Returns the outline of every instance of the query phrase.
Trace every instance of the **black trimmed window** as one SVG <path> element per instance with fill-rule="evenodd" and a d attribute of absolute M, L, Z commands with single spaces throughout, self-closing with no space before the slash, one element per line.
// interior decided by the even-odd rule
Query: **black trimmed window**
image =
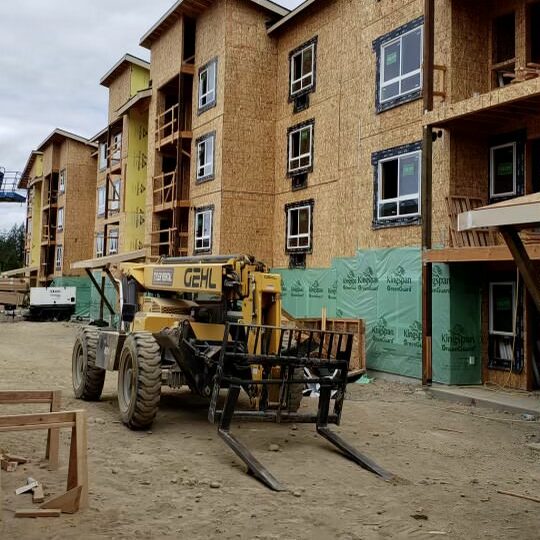
<path fill-rule="evenodd" d="M 288 175 L 295 175 L 313 171 L 314 131 L 314 119 L 303 123 L 289 128 L 288 133 Z"/>
<path fill-rule="evenodd" d="M 59 194 L 61 194 L 65 193 L 66 185 L 66 169 L 62 169 L 59 174 L 59 189 L 58 187 Z"/>
<path fill-rule="evenodd" d="M 197 182 L 201 182 L 214 179 L 215 139 L 215 132 L 212 132 L 196 140 L 197 146 L 197 169 L 196 178 Z"/>
<path fill-rule="evenodd" d="M 55 256 L 55 270 L 61 270 L 63 265 L 63 247 L 62 245 L 58 245 L 57 247 L 56 245 Z"/>
<path fill-rule="evenodd" d="M 374 228 L 380 228 L 401 225 L 406 225 L 419 223 L 421 218 L 421 142 L 414 143 L 377 152 L 372 155 L 372 163 L 374 167 L 374 215 L 373 224 Z"/>
<path fill-rule="evenodd" d="M 289 99 L 293 100 L 314 91 L 316 86 L 316 64 L 317 42 L 317 36 L 309 41 L 303 44 L 289 53 L 290 84 L 289 87 Z"/>
<path fill-rule="evenodd" d="M 195 209 L 194 228 L 194 252 L 210 252 L 212 248 L 212 240 L 213 218 L 214 206 L 208 206 Z"/>
<path fill-rule="evenodd" d="M 312 253 L 313 210 L 314 202 L 312 199 L 291 204 L 285 205 L 286 219 L 286 253 Z"/>
<path fill-rule="evenodd" d="M 525 151 L 526 133 L 523 129 L 519 131 L 495 137 L 490 140 L 489 153 L 489 171 L 488 186 L 489 200 L 495 202 L 525 194 L 524 193 L 525 185 Z"/>
<path fill-rule="evenodd" d="M 58 210 L 57 215 L 57 231 L 59 232 L 63 230 L 64 226 L 64 207 L 60 207 Z"/>
<path fill-rule="evenodd" d="M 200 114 L 216 105 L 217 95 L 217 58 L 213 59 L 199 69 L 198 105 L 198 113 Z"/>
<path fill-rule="evenodd" d="M 488 345 L 488 368 L 511 370 L 518 373 L 522 371 L 524 362 L 523 337 L 524 332 L 523 315 L 523 291 L 522 286 L 517 284 L 510 274 L 496 276 L 494 280 L 489 282 Z"/>
<path fill-rule="evenodd" d="M 379 38 L 372 43 L 376 53 L 377 63 L 376 107 L 378 113 L 394 107 L 420 98 L 422 94 L 422 66 L 423 44 L 423 16 L 412 21 Z"/>

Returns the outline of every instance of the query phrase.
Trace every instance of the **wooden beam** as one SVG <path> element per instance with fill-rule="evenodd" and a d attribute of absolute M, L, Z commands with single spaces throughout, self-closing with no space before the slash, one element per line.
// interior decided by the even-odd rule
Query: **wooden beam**
<path fill-rule="evenodd" d="M 0 404 L 19 404 L 42 403 L 50 404 L 53 397 L 53 391 L 0 391 Z"/>
<path fill-rule="evenodd" d="M 15 517 L 20 518 L 27 518 L 50 517 L 58 517 L 62 514 L 60 509 L 19 509 L 15 511 Z"/>
<path fill-rule="evenodd" d="M 434 31 L 435 25 L 434 0 L 424 0 L 424 35 L 423 58 L 423 75 L 424 85 L 423 96 L 424 110 L 429 111 L 433 110 L 434 58 Z"/>
<path fill-rule="evenodd" d="M 500 246 L 474 247 L 447 248 L 441 249 L 432 249 L 424 252 L 423 257 L 424 262 L 439 263 L 462 262 L 492 262 L 496 261 L 500 262 L 509 261 L 513 261 L 513 257 L 507 246 L 502 245 Z M 540 245 L 527 246 L 528 256 L 533 260 L 540 260 Z"/>
<path fill-rule="evenodd" d="M 82 411 L 69 412 L 41 413 L 35 414 L 6 415 L 0 416 L 0 432 L 9 431 L 15 431 L 23 429 L 48 429 L 52 426 L 69 427 L 75 426 L 76 412 L 84 412 Z"/>
<path fill-rule="evenodd" d="M 90 279 L 94 286 L 97 290 L 103 303 L 104 303 L 112 315 L 115 315 L 115 311 L 112 307 L 101 288 L 95 279 L 92 272 L 89 268 L 85 268 L 85 270 Z"/>
<path fill-rule="evenodd" d="M 504 226 L 498 228 L 506 243 L 514 259 L 529 293 L 538 311 L 540 311 L 540 280 L 539 273 L 532 262 L 518 233 L 512 226 Z"/>

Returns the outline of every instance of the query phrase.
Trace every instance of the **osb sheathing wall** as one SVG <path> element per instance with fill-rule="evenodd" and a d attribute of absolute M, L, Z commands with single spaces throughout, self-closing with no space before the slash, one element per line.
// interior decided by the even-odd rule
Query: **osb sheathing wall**
<path fill-rule="evenodd" d="M 108 120 L 109 124 L 118 118 L 117 110 L 127 101 L 128 101 L 131 95 L 131 66 L 126 65 L 119 75 L 116 76 L 109 86 Z"/>
<path fill-rule="evenodd" d="M 60 162 L 61 169 L 66 168 L 66 189 L 64 198 L 64 225 L 63 238 L 60 242 L 57 238 L 57 244 L 62 243 L 64 250 L 64 260 L 61 275 L 83 275 L 85 272 L 70 270 L 71 263 L 93 257 L 93 233 L 92 228 L 84 225 L 93 222 L 95 214 L 96 166 L 96 161 L 92 154 L 96 151 L 93 147 L 71 140 L 66 140 L 63 145 L 62 158 Z"/>
<path fill-rule="evenodd" d="M 193 132 L 192 151 L 190 196 L 192 210 L 189 222 L 188 253 L 194 253 L 194 213 L 196 208 L 214 205 L 212 240 L 212 253 L 218 253 L 223 252 L 221 241 L 223 237 L 221 216 L 223 180 L 223 130 L 224 123 L 225 77 L 227 62 L 225 51 L 226 11 L 227 0 L 223 0 L 215 3 L 198 17 L 196 22 L 195 65 L 195 75 L 193 79 L 193 107 L 192 128 Z M 216 106 L 200 114 L 198 112 L 198 69 L 217 57 L 216 96 Z M 203 183 L 196 183 L 196 140 L 200 137 L 215 130 L 214 169 L 214 179 Z"/>
<path fill-rule="evenodd" d="M 395 227 L 372 230 L 374 176 L 370 158 L 373 152 L 422 140 L 422 101 L 418 100 L 378 114 L 375 110 L 376 78 L 376 56 L 371 45 L 375 39 L 422 15 L 424 3 L 420 0 L 372 3 L 332 0 L 315 9 L 309 9 L 278 35 L 276 154 L 275 176 L 276 180 L 274 266 L 280 267 L 288 265 L 288 257 L 285 251 L 285 204 L 306 199 L 314 199 L 313 230 L 313 254 L 308 256 L 307 263 L 309 267 L 328 266 L 334 257 L 353 255 L 356 249 L 382 247 L 420 245 L 420 226 Z M 317 56 L 316 91 L 310 95 L 310 107 L 301 113 L 293 114 L 292 104 L 288 102 L 289 82 L 289 52 L 316 35 L 318 39 Z M 292 193 L 290 180 L 287 176 L 287 128 L 310 119 L 315 119 L 314 140 L 314 169 L 308 176 L 308 188 Z"/>
<path fill-rule="evenodd" d="M 226 0 L 226 9 L 224 96 L 224 111 L 221 141 L 219 145 L 223 148 L 221 161 L 222 177 L 221 248 L 223 252 L 240 252 L 251 253 L 271 264 L 274 232 L 273 227 L 274 164 L 275 134 L 277 48 L 274 40 L 268 37 L 266 29 L 267 14 L 245 0 Z"/>

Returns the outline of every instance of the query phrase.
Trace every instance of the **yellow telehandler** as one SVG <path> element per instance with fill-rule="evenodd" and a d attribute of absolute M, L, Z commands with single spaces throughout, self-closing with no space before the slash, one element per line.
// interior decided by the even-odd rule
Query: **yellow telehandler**
<path fill-rule="evenodd" d="M 122 421 L 133 430 L 149 428 L 158 412 L 162 384 L 176 389 L 186 387 L 209 400 L 209 421 L 218 424 L 218 434 L 245 463 L 252 474 L 272 489 L 279 491 L 284 487 L 272 475 L 230 431 L 232 419 L 259 419 L 278 422 L 315 423 L 317 431 L 358 464 L 386 479 L 392 476 L 330 430 L 328 424 L 339 424 L 348 378 L 353 336 L 349 334 L 285 327 L 281 326 L 281 277 L 270 273 L 265 265 L 246 255 L 165 258 L 156 263 L 120 263 L 117 281 L 120 300 L 120 329 L 85 326 L 76 337 L 72 359 L 73 384 L 75 397 L 86 400 L 99 400 L 107 371 L 118 371 L 118 402 Z M 317 412 L 298 412 L 306 383 L 319 385 L 320 390 Z M 236 409 L 241 389 L 248 396 L 250 406 Z M 226 391 L 224 405 L 219 398 L 221 390 Z"/>

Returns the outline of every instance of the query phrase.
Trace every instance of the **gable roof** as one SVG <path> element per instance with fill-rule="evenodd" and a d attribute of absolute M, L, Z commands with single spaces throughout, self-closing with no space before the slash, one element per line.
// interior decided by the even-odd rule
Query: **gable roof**
<path fill-rule="evenodd" d="M 125 67 L 131 65 L 135 65 L 143 68 L 149 70 L 150 68 L 150 63 L 144 60 L 132 55 L 127 53 L 101 78 L 100 83 L 103 87 L 108 87 L 111 83 L 120 73 Z"/>
<path fill-rule="evenodd" d="M 17 188 L 27 188 L 30 172 L 38 156 L 43 155 L 43 153 L 38 151 L 32 151 L 21 174 L 21 175 Z"/>
<path fill-rule="evenodd" d="M 304 2 L 291 11 L 285 16 L 281 19 L 272 25 L 268 30 L 268 34 L 270 34 L 279 28 L 285 25 L 292 19 L 302 12 L 307 8 L 312 5 L 316 3 L 316 0 L 305 0 Z"/>
<path fill-rule="evenodd" d="M 144 34 L 140 41 L 140 45 L 145 48 L 150 49 L 152 45 L 167 29 L 171 27 L 178 18 L 183 14 L 190 17 L 195 17 L 211 6 L 214 0 L 177 0 L 169 10 Z M 273 14 L 283 18 L 287 14 L 291 11 L 281 6 L 270 0 L 246 0 Z"/>
<path fill-rule="evenodd" d="M 41 152 L 47 146 L 52 143 L 59 142 L 67 138 L 86 145 L 93 147 L 97 147 L 97 145 L 89 140 L 83 137 L 67 131 L 60 128 L 57 128 L 51 132 L 47 138 L 37 147 L 37 151 Z"/>

